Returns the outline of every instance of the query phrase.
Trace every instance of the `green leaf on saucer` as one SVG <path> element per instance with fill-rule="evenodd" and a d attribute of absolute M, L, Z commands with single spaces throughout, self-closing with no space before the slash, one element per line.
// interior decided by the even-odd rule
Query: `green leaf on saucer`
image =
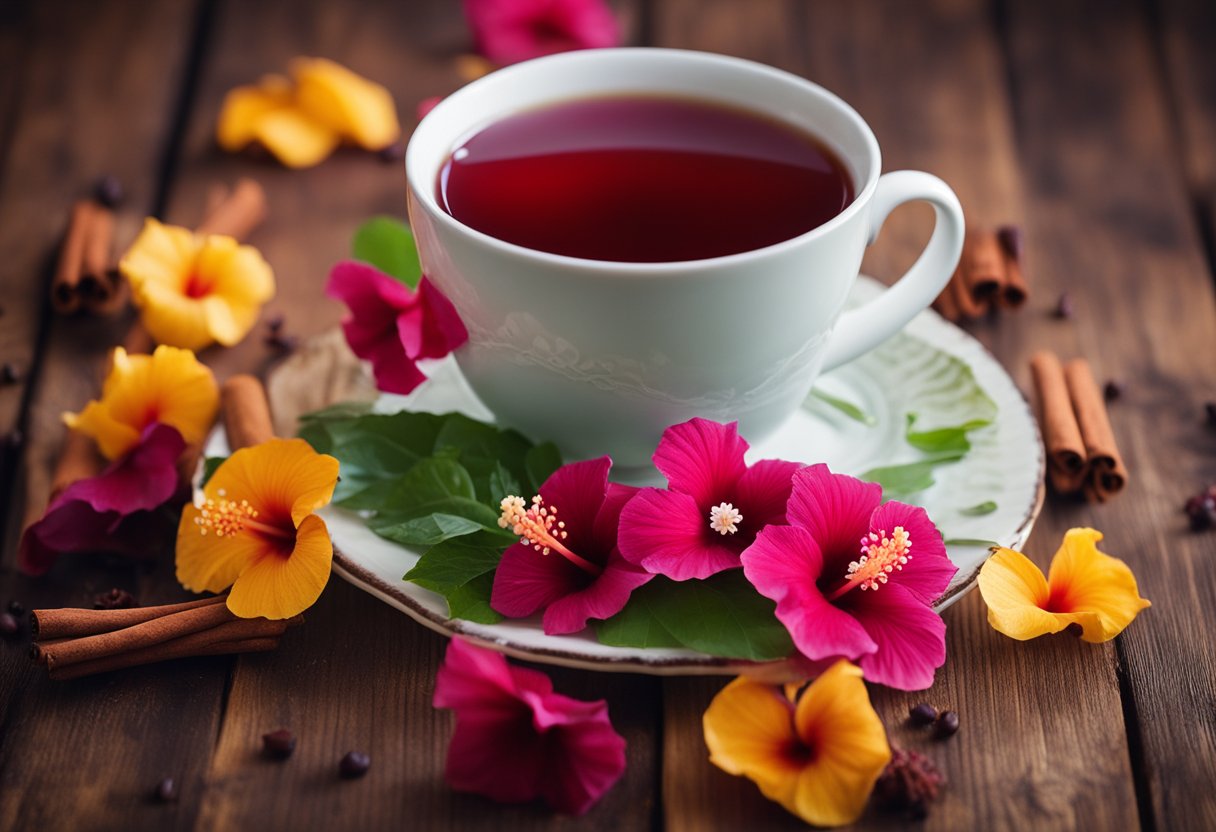
<path fill-rule="evenodd" d="M 482 504 L 462 498 L 450 498 L 418 506 L 416 513 L 382 512 L 369 521 L 369 526 L 376 534 L 408 547 L 420 547 L 431 546 L 446 540 L 490 528 L 496 521 L 498 515 Z"/>
<path fill-rule="evenodd" d="M 963 458 L 965 451 L 945 451 L 913 462 L 879 467 L 866 471 L 858 476 L 862 480 L 877 483 L 882 486 L 884 499 L 903 498 L 923 491 L 934 485 L 933 471 L 940 465 L 957 461 Z"/>
<path fill-rule="evenodd" d="M 412 288 L 416 288 L 422 276 L 421 268 L 413 235 L 408 226 L 393 217 L 379 216 L 366 221 L 356 230 L 352 243 L 352 254 L 355 259 L 368 263 Z"/>
<path fill-rule="evenodd" d="M 970 366 L 961 360 L 919 339 L 907 338 L 900 341 L 901 360 L 914 366 L 915 383 L 907 386 L 908 396 L 902 404 L 908 419 L 905 438 L 915 447 L 928 451 L 938 451 L 959 447 L 959 437 L 971 431 L 991 424 L 997 416 L 997 406 L 979 384 Z"/>
<path fill-rule="evenodd" d="M 596 629 L 605 632 L 621 646 L 658 646 L 652 642 L 663 638 L 659 628 L 683 646 L 717 656 L 760 661 L 784 658 L 793 653 L 793 644 L 784 626 L 775 618 L 775 603 L 756 592 L 740 570 L 730 570 L 706 579 L 675 582 L 659 577 L 635 591 L 625 609 Z M 624 643 L 630 639 L 647 642 L 643 644 Z M 643 610 L 630 609 L 636 605 Z M 615 622 L 622 615 L 623 621 Z"/>
<path fill-rule="evenodd" d="M 594 622 L 597 640 L 604 644 L 614 646 L 646 648 L 669 648 L 682 646 L 658 620 L 650 606 L 648 595 L 639 590 L 635 591 L 626 607 L 610 619 Z"/>
<path fill-rule="evenodd" d="M 877 419 L 863 410 L 857 405 L 845 399 L 834 396 L 818 388 L 811 390 L 810 396 L 834 408 L 848 417 L 867 426 L 877 425 Z"/>
<path fill-rule="evenodd" d="M 490 624 L 502 619 L 490 606 L 490 601 L 494 572 L 509 541 L 504 541 L 500 534 L 478 533 L 444 541 L 432 546 L 403 578 L 442 595 L 449 604 L 449 617 Z"/>
<path fill-rule="evenodd" d="M 562 457 L 556 446 L 551 441 L 531 447 L 527 452 L 524 461 L 527 476 L 530 482 L 530 492 L 535 493 L 539 488 L 562 464 Z"/>
<path fill-rule="evenodd" d="M 205 457 L 203 465 L 203 470 L 200 487 L 205 487 L 216 471 L 227 459 L 227 457 Z"/>
<path fill-rule="evenodd" d="M 997 503 L 993 501 L 986 501 L 960 510 L 960 513 L 966 516 L 982 516 L 990 514 L 994 512 L 998 509 Z"/>
<path fill-rule="evenodd" d="M 994 541 L 979 539 L 955 538 L 950 538 L 943 541 L 945 546 L 973 546 L 987 548 L 999 548 L 1000 544 Z"/>
<path fill-rule="evenodd" d="M 444 594 L 449 606 L 449 618 L 460 619 L 482 624 L 495 624 L 504 619 L 502 615 L 492 609 L 490 602 L 494 578 L 493 573 L 486 573 L 461 586 L 455 588 Z"/>

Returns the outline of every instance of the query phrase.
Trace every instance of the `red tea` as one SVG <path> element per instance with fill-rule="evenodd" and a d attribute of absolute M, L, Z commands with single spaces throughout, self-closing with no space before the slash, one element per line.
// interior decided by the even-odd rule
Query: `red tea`
<path fill-rule="evenodd" d="M 854 198 L 853 184 L 841 161 L 816 137 L 750 111 L 690 99 L 634 96 L 584 99 L 519 113 L 495 122 L 463 141 L 442 168 L 437 186 L 439 203 L 452 217 L 490 236 L 531 249 L 589 259 L 631 262 L 671 262 L 710 258 L 754 250 L 798 236 L 836 217 Z"/>

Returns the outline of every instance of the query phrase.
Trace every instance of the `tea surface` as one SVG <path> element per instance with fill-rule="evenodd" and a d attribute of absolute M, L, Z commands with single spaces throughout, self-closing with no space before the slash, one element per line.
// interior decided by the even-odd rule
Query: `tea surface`
<path fill-rule="evenodd" d="M 487 126 L 464 141 L 443 166 L 437 185 L 437 198 L 445 211 L 468 226 L 499 239 L 537 250 L 589 259 L 632 262 L 669 262 L 703 259 L 754 250 L 798 236 L 837 216 L 854 198 L 853 184 L 842 163 L 815 137 L 752 112 L 689 99 L 638 96 L 584 99 L 515 114 Z"/>

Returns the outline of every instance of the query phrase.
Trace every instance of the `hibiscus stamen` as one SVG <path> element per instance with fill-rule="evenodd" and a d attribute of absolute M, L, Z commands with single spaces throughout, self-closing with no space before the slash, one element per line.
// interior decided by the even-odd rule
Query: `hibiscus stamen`
<path fill-rule="evenodd" d="M 710 508 L 710 528 L 723 536 L 736 533 L 743 518 L 742 514 L 730 502 L 723 502 Z"/>
<path fill-rule="evenodd" d="M 852 589 L 875 590 L 888 582 L 890 574 L 903 568 L 912 558 L 910 551 L 911 543 L 908 533 L 902 526 L 896 526 L 888 538 L 886 531 L 870 532 L 860 540 L 860 558 L 849 563 L 846 578 L 846 583 L 829 596 L 829 600 L 834 600 Z"/>
<path fill-rule="evenodd" d="M 200 529 L 200 533 L 205 536 L 210 532 L 221 538 L 234 535 L 248 529 L 273 537 L 290 540 L 294 537 L 291 533 L 266 523 L 256 520 L 260 513 L 245 499 L 238 501 L 227 499 L 221 490 L 219 500 L 207 499 L 199 508 L 199 515 L 193 520 Z"/>
<path fill-rule="evenodd" d="M 501 515 L 497 522 L 501 528 L 508 528 L 519 537 L 522 544 L 530 546 L 544 556 L 556 552 L 576 566 L 594 576 L 601 575 L 601 568 L 572 552 L 562 541 L 569 537 L 565 522 L 558 519 L 557 507 L 544 505 L 543 499 L 539 494 L 533 497 L 531 506 L 526 508 L 526 501 L 521 496 L 509 495 L 500 502 Z"/>

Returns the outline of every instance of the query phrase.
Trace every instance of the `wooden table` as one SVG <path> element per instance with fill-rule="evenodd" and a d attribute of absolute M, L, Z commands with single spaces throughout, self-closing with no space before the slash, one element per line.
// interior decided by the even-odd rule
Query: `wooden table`
<path fill-rule="evenodd" d="M 1112 643 L 1096 647 L 1065 636 L 1019 644 L 991 631 L 978 593 L 947 611 L 949 661 L 928 693 L 872 692 L 894 741 L 931 755 L 951 781 L 926 826 L 965 829 L 1216 829 L 1216 533 L 1192 534 L 1180 509 L 1186 497 L 1216 477 L 1216 426 L 1205 423 L 1203 403 L 1216 398 L 1216 48 L 1216 6 L 1208 2 L 902 0 L 622 0 L 616 4 L 629 42 L 717 51 L 758 59 L 809 77 L 851 101 L 873 126 L 886 153 L 885 169 L 929 169 L 953 184 L 972 223 L 1024 225 L 1033 301 L 1024 311 L 970 327 L 1026 387 L 1028 355 L 1040 346 L 1090 358 L 1097 376 L 1126 386 L 1111 415 L 1133 479 L 1125 494 L 1104 507 L 1050 499 L 1028 547 L 1044 565 L 1067 527 L 1091 524 L 1106 532 L 1108 549 L 1129 561 L 1153 607 Z M 360 220 L 374 213 L 404 214 L 404 180 L 400 168 L 348 151 L 305 173 L 218 152 L 211 137 L 223 93 L 303 54 L 329 56 L 389 85 L 408 124 L 417 101 L 458 87 L 454 58 L 471 47 L 455 0 L 309 2 L 9 0 L 0 4 L 0 352 L 22 377 L 0 389 L 0 505 L 6 506 L 0 599 L 34 606 L 89 605 L 94 594 L 117 585 L 152 603 L 181 599 L 169 555 L 147 570 L 78 557 L 40 581 L 14 573 L 15 544 L 28 507 L 41 507 L 63 430 L 57 416 L 93 396 L 103 349 L 117 341 L 127 322 L 53 318 L 47 302 L 48 265 L 70 202 L 106 171 L 120 177 L 129 191 L 121 233 L 129 238 L 146 212 L 189 226 L 199 219 L 209 186 L 247 174 L 269 192 L 271 217 L 253 238 L 279 274 L 280 292 L 266 312 L 284 314 L 288 333 L 305 337 L 333 326 L 342 309 L 320 299 L 324 278 Z M 0 646 L 0 829 L 465 828 L 739 829 L 798 825 L 748 783 L 707 764 L 699 718 L 722 679 L 672 679 L 552 671 L 558 690 L 580 697 L 607 697 L 615 724 L 628 740 L 628 771 L 603 802 L 578 822 L 449 792 L 440 776 L 453 719 L 429 704 L 444 640 L 336 578 L 301 627 L 274 654 L 185 660 L 69 683 L 52 683 L 30 663 L 19 639 Z M 929 217 L 907 208 L 891 219 L 865 268 L 882 277 L 901 273 L 927 237 Z M 924 700 L 959 710 L 963 730 L 950 741 L 932 742 L 902 725 L 908 704 Z M 268 370 L 276 357 L 258 332 L 237 348 L 205 354 L 218 373 Z M 285 724 L 300 737 L 296 756 L 283 765 L 259 756 L 260 734 Z M 360 781 L 339 781 L 336 761 L 351 748 L 371 754 L 372 770 Z M 164 776 L 180 784 L 179 802 L 158 806 L 147 796 Z M 1070 294 L 1076 315 L 1064 321 L 1050 315 L 1062 290 Z M 862 826 L 898 826 L 899 819 L 868 814 Z"/>

